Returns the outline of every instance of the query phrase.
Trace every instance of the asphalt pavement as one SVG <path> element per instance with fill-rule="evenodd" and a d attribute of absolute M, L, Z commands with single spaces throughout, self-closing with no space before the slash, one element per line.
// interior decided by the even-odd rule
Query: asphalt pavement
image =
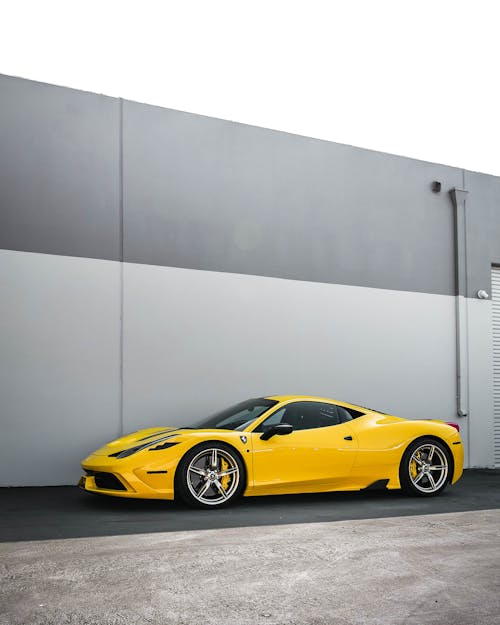
<path fill-rule="evenodd" d="M 411 498 L 398 491 L 370 491 L 350 493 L 331 493 L 308 495 L 278 496 L 244 498 L 225 509 L 193 510 L 171 501 L 124 499 L 93 495 L 81 491 L 75 486 L 35 488 L 0 488 L 0 542 L 125 535 L 160 532 L 193 531 L 200 530 L 356 520 L 484 510 L 500 508 L 500 470 L 466 470 L 461 480 L 436 498 Z"/>

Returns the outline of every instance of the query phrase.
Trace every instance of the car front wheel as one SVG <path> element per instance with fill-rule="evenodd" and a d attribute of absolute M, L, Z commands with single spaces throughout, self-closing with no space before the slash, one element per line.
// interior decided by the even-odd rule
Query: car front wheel
<path fill-rule="evenodd" d="M 415 441 L 408 447 L 403 456 L 400 466 L 400 481 L 402 489 L 409 494 L 420 496 L 434 496 L 442 492 L 446 487 L 449 481 L 451 466 L 449 453 L 443 444 L 436 440 L 428 438 Z"/>
<path fill-rule="evenodd" d="M 245 470 L 241 458 L 231 447 L 222 443 L 210 442 L 199 445 L 188 452 L 182 459 L 176 472 L 176 494 L 187 504 L 193 507 L 221 507 L 238 498 L 243 493 L 245 482 Z"/>

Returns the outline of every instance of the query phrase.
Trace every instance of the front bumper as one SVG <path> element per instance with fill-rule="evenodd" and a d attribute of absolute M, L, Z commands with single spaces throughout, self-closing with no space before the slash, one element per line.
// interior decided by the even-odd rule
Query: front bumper
<path fill-rule="evenodd" d="M 118 491 L 122 492 L 128 490 L 127 486 L 115 475 L 113 473 L 88 470 L 86 470 L 85 475 L 80 478 L 78 486 L 86 490 L 113 491 Z"/>
<path fill-rule="evenodd" d="M 83 475 L 79 478 L 78 486 L 83 490 L 93 493 L 120 497 L 154 499 L 165 499 L 170 500 L 174 499 L 174 485 L 175 465 L 162 464 L 157 466 L 151 465 L 143 467 L 134 467 L 123 461 L 115 461 L 111 463 L 109 458 L 101 456 L 90 456 L 82 463 Z"/>

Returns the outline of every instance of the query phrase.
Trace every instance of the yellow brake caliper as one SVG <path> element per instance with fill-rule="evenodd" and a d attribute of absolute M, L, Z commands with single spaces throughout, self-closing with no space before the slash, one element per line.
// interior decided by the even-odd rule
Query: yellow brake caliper
<path fill-rule="evenodd" d="M 231 479 L 231 475 L 224 475 L 220 480 L 222 488 L 226 491 L 228 490 L 229 484 Z M 226 471 L 229 467 L 229 465 L 227 461 L 223 458 L 221 458 L 221 472 L 222 472 Z"/>
<path fill-rule="evenodd" d="M 410 470 L 412 478 L 416 478 L 418 474 L 417 466 L 417 462 L 414 460 L 413 459 L 410 465 Z M 421 459 L 421 452 L 418 452 L 418 458 Z"/>

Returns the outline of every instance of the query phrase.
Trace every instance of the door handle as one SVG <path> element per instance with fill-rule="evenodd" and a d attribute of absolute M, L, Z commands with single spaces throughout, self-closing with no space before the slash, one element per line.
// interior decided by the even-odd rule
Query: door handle
<path fill-rule="evenodd" d="M 347 436 L 346 437 L 345 435 L 344 440 L 350 441 L 354 440 L 353 439 L 351 435 Z"/>

